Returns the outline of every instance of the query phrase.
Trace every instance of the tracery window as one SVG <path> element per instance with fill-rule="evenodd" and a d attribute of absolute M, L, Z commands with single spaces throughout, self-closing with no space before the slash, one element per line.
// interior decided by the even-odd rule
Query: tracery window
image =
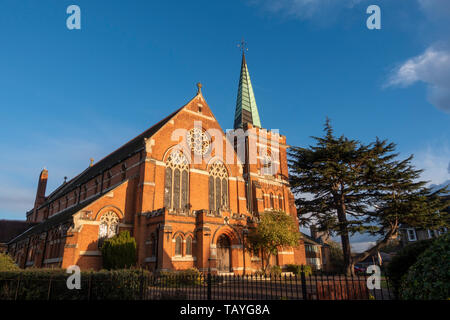
<path fill-rule="evenodd" d="M 204 155 L 210 150 L 211 140 L 209 136 L 200 128 L 193 128 L 188 132 L 187 137 L 187 142 L 189 146 L 193 152 L 199 155 Z"/>
<path fill-rule="evenodd" d="M 100 220 L 99 233 L 99 248 L 102 245 L 104 240 L 110 238 L 114 236 L 118 233 L 119 218 L 116 213 L 112 211 L 107 212 L 101 216 Z"/>
<path fill-rule="evenodd" d="M 189 173 L 188 175 L 189 166 L 188 161 L 181 151 L 175 149 L 169 156 L 166 162 L 164 196 L 164 207 L 172 209 L 188 209 L 188 179 Z"/>
<path fill-rule="evenodd" d="M 228 208 L 228 174 L 226 168 L 222 162 L 216 162 L 211 165 L 209 169 L 209 206 L 210 210 L 215 211 L 224 208 Z"/>

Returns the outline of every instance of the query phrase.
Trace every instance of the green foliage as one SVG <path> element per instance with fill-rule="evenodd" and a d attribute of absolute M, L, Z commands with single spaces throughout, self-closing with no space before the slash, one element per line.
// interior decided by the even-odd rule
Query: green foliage
<path fill-rule="evenodd" d="M 251 230 L 249 234 L 247 244 L 252 251 L 256 252 L 261 251 L 262 253 L 263 271 L 266 271 L 270 261 L 270 257 L 277 254 L 280 247 L 285 246 L 289 246 L 293 247 L 297 246 L 300 238 L 300 235 L 293 217 L 282 211 L 273 210 L 261 214 L 257 228 Z M 264 266 L 264 261 L 266 262 Z"/>
<path fill-rule="evenodd" d="M 329 263 L 331 266 L 331 270 L 336 273 L 343 273 L 345 272 L 345 268 L 343 252 L 341 246 L 336 242 L 330 240 L 327 244 L 329 245 Z"/>
<path fill-rule="evenodd" d="M 17 271 L 0 272 L 0 300 L 10 300 L 14 299 L 17 292 L 17 300 L 46 300 L 50 298 L 52 300 L 87 300 L 88 298 L 92 300 L 132 300 L 140 298 L 142 278 L 149 274 L 148 271 L 132 269 L 108 271 L 104 270 L 97 272 L 81 272 L 81 289 L 68 290 L 67 285 L 67 278 L 70 276 L 62 269 L 26 269 Z M 91 292 L 89 297 L 89 287 L 91 287 Z"/>
<path fill-rule="evenodd" d="M 271 266 L 269 271 L 270 275 L 275 276 L 280 276 L 282 272 L 282 271 L 281 267 L 277 265 L 272 265 L 274 266 Z"/>
<path fill-rule="evenodd" d="M 294 194 L 301 195 L 312 194 L 313 197 L 298 197 L 295 204 L 302 209 L 301 224 L 306 225 L 312 220 L 318 221 L 319 231 L 329 231 L 341 237 L 346 273 L 352 272 L 352 264 L 363 260 L 397 235 L 399 226 L 405 224 L 415 227 L 435 229 L 448 225 L 448 214 L 443 210 L 450 205 L 450 201 L 443 201 L 439 195 L 445 193 L 445 187 L 433 193 L 425 186 L 426 182 L 419 180 L 422 170 L 418 170 L 411 164 L 412 156 L 399 161 L 395 152 L 396 145 L 377 138 L 374 142 L 367 144 L 342 136 L 336 137 L 327 118 L 324 137 L 313 137 L 316 141 L 316 145 L 307 148 L 293 147 L 289 151 L 290 181 Z M 356 233 L 367 233 L 380 238 L 376 246 L 365 253 L 352 258 L 349 237 Z"/>
<path fill-rule="evenodd" d="M 401 281 L 400 298 L 408 300 L 450 300 L 450 294 L 450 233 L 446 233 L 438 238 L 419 256 L 417 260 L 408 270 L 407 274 L 403 276 Z"/>
<path fill-rule="evenodd" d="M 105 240 L 101 248 L 102 255 L 103 259 L 103 267 L 109 270 L 114 269 L 118 269 L 129 268 L 135 265 L 137 257 L 136 248 L 136 242 L 134 238 L 130 236 L 129 231 L 124 231 L 119 234 L 109 239 Z"/>
<path fill-rule="evenodd" d="M 298 276 L 302 276 L 301 275 L 302 270 L 305 274 L 305 276 L 310 276 L 312 273 L 312 267 L 308 265 L 289 264 L 287 265 L 286 266 L 286 270 L 289 272 L 291 272 Z"/>
<path fill-rule="evenodd" d="M 195 268 L 191 268 L 186 270 L 174 271 L 165 271 L 159 273 L 160 277 L 159 278 L 159 285 L 166 287 L 191 286 L 196 286 L 204 284 L 204 278 L 199 270 Z"/>
<path fill-rule="evenodd" d="M 14 261 L 8 254 L 0 253 L 0 272 L 3 271 L 10 271 L 19 270 L 19 268 L 14 262 Z"/>
<path fill-rule="evenodd" d="M 408 245 L 402 249 L 393 257 L 391 262 L 386 266 L 386 272 L 389 278 L 389 284 L 391 287 L 395 296 L 399 298 L 399 291 L 401 284 L 401 280 L 403 276 L 407 273 L 409 268 L 415 263 L 420 255 L 432 244 L 432 240 L 423 240 Z"/>

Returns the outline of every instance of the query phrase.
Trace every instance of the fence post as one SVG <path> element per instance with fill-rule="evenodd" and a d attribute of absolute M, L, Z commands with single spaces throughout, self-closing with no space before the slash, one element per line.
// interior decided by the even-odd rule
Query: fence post
<path fill-rule="evenodd" d="M 211 300 L 211 274 L 212 273 L 208 272 L 207 277 L 207 300 Z"/>
<path fill-rule="evenodd" d="M 303 299 L 306 300 L 308 299 L 307 295 L 306 278 L 304 270 L 304 266 L 302 264 L 301 271 L 301 279 L 302 291 Z"/>

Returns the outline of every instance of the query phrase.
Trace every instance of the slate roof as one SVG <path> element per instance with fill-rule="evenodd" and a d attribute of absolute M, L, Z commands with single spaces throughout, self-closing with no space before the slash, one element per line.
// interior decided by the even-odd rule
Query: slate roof
<path fill-rule="evenodd" d="M 98 199 L 106 193 L 99 193 L 99 194 L 84 201 L 74 206 L 68 208 L 58 213 L 46 220 L 42 222 L 37 224 L 26 230 L 9 241 L 9 243 L 17 242 L 24 239 L 30 235 L 35 234 L 39 234 L 48 230 L 49 230 L 58 225 L 67 222 L 71 217 L 71 216 L 82 209 Z"/>
<path fill-rule="evenodd" d="M 302 237 L 302 239 L 311 244 L 316 245 L 324 245 L 321 242 L 302 232 L 300 232 L 300 233 Z"/>
<path fill-rule="evenodd" d="M 26 221 L 14 220 L 0 220 L 0 243 L 6 243 L 29 228 L 35 224 Z"/>

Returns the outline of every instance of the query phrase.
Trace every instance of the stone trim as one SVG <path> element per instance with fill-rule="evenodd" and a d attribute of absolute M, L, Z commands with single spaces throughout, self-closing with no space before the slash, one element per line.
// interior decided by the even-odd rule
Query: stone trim
<path fill-rule="evenodd" d="M 79 254 L 85 256 L 101 256 L 101 252 L 99 251 L 80 251 Z"/>

